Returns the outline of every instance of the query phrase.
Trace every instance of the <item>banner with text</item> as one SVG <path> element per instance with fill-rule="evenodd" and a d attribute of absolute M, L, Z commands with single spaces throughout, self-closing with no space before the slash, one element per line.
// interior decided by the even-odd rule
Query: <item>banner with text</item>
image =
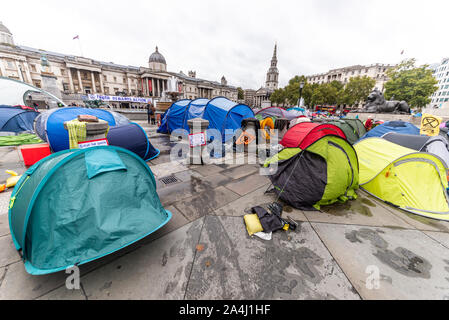
<path fill-rule="evenodd" d="M 96 94 L 95 94 L 89 94 L 88 97 L 89 100 L 100 100 L 104 101 L 121 102 L 127 102 L 146 103 L 151 103 L 153 99 L 149 98 L 137 97 L 117 96 L 113 96 Z"/>

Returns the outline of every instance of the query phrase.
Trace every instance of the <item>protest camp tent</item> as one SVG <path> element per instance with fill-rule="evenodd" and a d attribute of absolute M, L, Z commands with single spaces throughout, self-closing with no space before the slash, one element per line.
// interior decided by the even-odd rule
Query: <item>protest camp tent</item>
<path fill-rule="evenodd" d="M 208 129 L 214 129 L 221 133 L 223 143 L 224 142 L 229 141 L 234 135 L 234 131 L 241 128 L 242 120 L 254 117 L 254 113 L 250 107 L 246 105 L 236 103 L 224 97 L 218 97 L 209 101 L 204 111 L 203 118 L 209 121 L 209 125 Z"/>
<path fill-rule="evenodd" d="M 156 181 L 150 169 L 145 162 L 132 152 L 118 147 L 108 146 L 101 146 L 92 148 L 67 150 L 52 154 L 35 164 L 23 175 L 12 192 L 9 209 L 9 221 L 12 238 L 16 249 L 20 251 L 28 273 L 35 275 L 54 273 L 75 265 L 81 265 L 112 253 L 133 243 L 151 234 L 166 224 L 171 219 L 171 213 L 164 209 L 156 192 Z"/>
<path fill-rule="evenodd" d="M 442 159 L 433 154 L 420 152 L 404 147 L 381 138 L 369 138 L 358 142 L 355 146 L 360 164 L 360 187 L 376 197 L 390 204 L 412 213 L 431 218 L 449 221 L 449 211 L 447 190 L 448 184 L 445 165 Z"/>
<path fill-rule="evenodd" d="M 128 150 L 133 152 L 145 161 L 151 160 L 160 155 L 160 151 L 153 146 L 150 142 L 148 138 L 146 133 L 142 127 L 136 123 L 130 123 L 130 124 L 122 126 L 110 128 L 107 135 L 107 138 L 109 145 L 120 147 Z"/>
<path fill-rule="evenodd" d="M 203 98 L 199 98 L 192 101 L 187 105 L 185 112 L 183 123 L 183 128 L 189 132 L 188 120 L 194 119 L 195 118 L 202 118 L 206 107 L 208 103 L 211 100 Z"/>
<path fill-rule="evenodd" d="M 269 107 L 258 111 L 255 115 L 259 120 L 262 120 L 269 117 L 273 118 L 274 120 L 280 118 L 284 118 L 290 121 L 297 118 L 301 116 L 304 116 L 305 114 L 304 110 L 298 110 L 298 108 L 293 108 L 288 110 L 278 107 Z"/>
<path fill-rule="evenodd" d="M 13 107 L 4 105 L 0 105 L 0 131 L 12 132 L 19 133 L 17 132 L 33 131 L 33 125 L 34 121 L 39 114 L 39 113 L 33 110 Z"/>
<path fill-rule="evenodd" d="M 366 129 L 363 124 L 359 119 L 350 119 L 342 118 L 344 119 L 334 120 L 327 120 L 324 122 L 331 124 L 332 124 L 340 128 L 345 134 L 348 141 L 352 144 L 356 143 L 358 140 L 366 134 Z"/>
<path fill-rule="evenodd" d="M 49 143 L 50 147 L 54 152 L 69 149 L 69 140 L 68 131 L 64 127 L 63 123 L 66 121 L 70 121 L 77 118 L 78 115 L 90 115 L 98 117 L 100 119 L 108 122 L 110 127 L 119 126 L 129 124 L 129 120 L 124 116 L 112 111 L 101 109 L 95 109 L 75 107 L 66 107 L 62 108 L 54 109 L 42 113 L 36 118 L 35 127 L 36 134 L 42 139 Z"/>
<path fill-rule="evenodd" d="M 391 132 L 386 134 L 381 138 L 410 149 L 416 150 L 417 151 L 431 153 L 436 155 L 444 161 L 446 168 L 449 168 L 449 151 L 448 149 L 449 145 L 447 139 L 441 136 L 436 136 L 432 137 L 428 136 L 423 136 L 409 135 L 394 133 Z"/>
<path fill-rule="evenodd" d="M 264 166 L 272 170 L 270 177 L 276 193 L 280 198 L 296 208 L 303 210 L 319 210 L 321 205 L 329 205 L 336 202 L 344 202 L 357 197 L 355 191 L 358 187 L 358 164 L 356 152 L 350 144 L 346 141 L 344 133 L 338 127 L 328 124 L 300 123 L 288 131 L 280 143 L 287 148 L 265 162 Z"/>
<path fill-rule="evenodd" d="M 387 133 L 392 132 L 404 134 L 420 135 L 420 129 L 414 125 L 408 122 L 400 121 L 390 121 L 377 126 L 373 129 L 367 132 L 360 140 L 372 137 L 381 137 Z"/>
<path fill-rule="evenodd" d="M 161 120 L 161 124 L 156 132 L 168 134 L 177 129 L 183 128 L 183 124 L 185 115 L 185 111 L 191 100 L 187 99 L 183 99 L 173 103 L 170 107 L 164 114 Z"/>

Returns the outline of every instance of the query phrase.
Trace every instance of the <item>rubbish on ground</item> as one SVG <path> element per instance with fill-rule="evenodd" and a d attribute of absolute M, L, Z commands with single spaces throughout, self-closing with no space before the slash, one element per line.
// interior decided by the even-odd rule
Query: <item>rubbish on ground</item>
<path fill-rule="evenodd" d="M 39 112 L 37 112 L 33 109 L 29 109 L 15 108 L 10 106 L 4 105 L 0 105 L 0 131 L 13 132 L 17 133 L 22 132 L 32 132 L 34 120 L 39 116 Z"/>
<path fill-rule="evenodd" d="M 256 206 L 251 209 L 257 216 L 259 220 L 262 227 L 262 231 L 267 233 L 272 232 L 274 232 L 283 229 L 285 224 L 281 218 L 275 214 L 271 214 L 269 213 L 264 209 L 262 207 Z"/>
<path fill-rule="evenodd" d="M 19 150 L 22 156 L 25 166 L 29 166 L 33 165 L 37 162 L 46 157 L 50 155 L 51 153 L 49 145 L 46 143 L 40 143 L 42 144 L 25 145 L 19 146 Z"/>
<path fill-rule="evenodd" d="M 143 160 L 130 151 L 114 146 L 66 150 L 47 157 L 29 169 L 18 182 L 11 196 L 9 213 L 11 234 L 16 249 L 21 251 L 27 272 L 34 275 L 51 273 L 63 270 L 70 266 L 83 264 L 110 254 L 147 236 L 165 225 L 171 218 L 171 213 L 163 208 L 156 190 L 156 181 L 150 169 Z"/>
<path fill-rule="evenodd" d="M 0 136 L 0 146 L 19 146 L 21 145 L 36 144 L 44 142 L 34 134 L 28 134 L 27 133 L 23 134 L 6 136 Z"/>
<path fill-rule="evenodd" d="M 0 184 L 0 192 L 2 192 L 6 190 L 6 184 Z"/>
<path fill-rule="evenodd" d="M 145 161 L 149 161 L 158 157 L 161 152 L 153 146 L 149 140 L 147 135 L 143 128 L 136 123 L 131 123 L 129 124 L 117 127 L 111 127 L 107 135 L 107 139 L 110 144 L 108 145 L 121 147 L 135 153 L 142 159 Z"/>
<path fill-rule="evenodd" d="M 344 202 L 357 198 L 355 191 L 358 187 L 359 177 L 357 155 L 354 149 L 345 138 L 343 131 L 332 124 L 301 123 L 290 129 L 286 134 L 281 142 L 286 148 L 270 159 L 265 162 L 264 167 L 269 168 L 276 168 L 269 177 L 279 198 L 298 209 L 307 210 L 319 210 L 321 205 L 328 205 L 338 202 Z"/>
<path fill-rule="evenodd" d="M 252 236 L 256 233 L 263 232 L 264 230 L 259 219 L 257 214 L 250 214 L 244 216 L 244 221 L 249 235 Z"/>
<path fill-rule="evenodd" d="M 254 236 L 256 236 L 261 239 L 267 241 L 273 240 L 272 239 L 272 232 L 267 233 L 263 232 L 258 232 L 260 233 L 255 233 Z"/>
<path fill-rule="evenodd" d="M 435 219 L 449 221 L 449 208 L 446 189 L 448 189 L 447 170 L 443 161 L 435 155 L 428 153 L 417 152 L 380 138 L 369 138 L 361 141 L 354 146 L 358 155 L 360 167 L 360 186 L 369 193 L 388 203 L 415 214 Z"/>
<path fill-rule="evenodd" d="M 11 177 L 7 178 L 6 181 L 5 187 L 7 188 L 11 188 L 15 186 L 20 179 L 21 178 L 21 174 L 20 177 L 15 171 L 9 170 L 5 170 L 6 173 L 11 175 Z"/>

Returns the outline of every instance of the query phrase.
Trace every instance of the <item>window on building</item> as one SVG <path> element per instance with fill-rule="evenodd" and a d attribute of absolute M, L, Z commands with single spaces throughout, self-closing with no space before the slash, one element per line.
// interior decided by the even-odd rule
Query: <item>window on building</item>
<path fill-rule="evenodd" d="M 65 70 L 61 68 L 60 71 L 61 75 L 65 75 Z"/>
<path fill-rule="evenodd" d="M 104 92 L 107 94 L 109 94 L 109 87 L 104 87 Z"/>
<path fill-rule="evenodd" d="M 9 69 L 15 69 L 13 61 L 9 60 L 6 60 L 6 67 Z"/>
<path fill-rule="evenodd" d="M 36 72 L 36 65 L 34 64 L 29 65 L 31 66 L 31 70 L 32 72 Z"/>
<path fill-rule="evenodd" d="M 86 80 L 88 79 L 88 73 L 87 72 L 83 72 L 83 79 Z"/>
<path fill-rule="evenodd" d="M 113 78 L 114 82 L 117 82 L 117 77 L 114 76 Z"/>
<path fill-rule="evenodd" d="M 69 91 L 69 84 L 67 83 L 63 83 L 63 90 L 65 91 Z"/>
<path fill-rule="evenodd" d="M 103 80 L 106 81 L 107 81 L 107 76 L 105 75 L 103 75 Z"/>
<path fill-rule="evenodd" d="M 41 88 L 41 81 L 37 80 L 33 80 L 33 85 L 36 87 Z"/>

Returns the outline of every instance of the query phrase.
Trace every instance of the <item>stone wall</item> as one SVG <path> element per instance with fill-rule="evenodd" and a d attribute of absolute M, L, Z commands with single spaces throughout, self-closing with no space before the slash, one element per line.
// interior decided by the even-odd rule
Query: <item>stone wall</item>
<path fill-rule="evenodd" d="M 370 117 L 375 120 L 392 121 L 398 121 L 400 120 L 412 123 L 419 127 L 421 124 L 421 117 L 414 117 L 410 115 L 392 114 L 388 114 L 366 113 L 352 113 L 352 112 L 348 114 L 348 117 L 354 117 L 358 116 L 359 119 L 364 122 L 365 121 Z M 449 115 L 447 116 L 439 116 L 442 117 L 444 122 L 449 121 Z M 437 115 L 434 113 L 430 113 L 435 115 Z"/>

